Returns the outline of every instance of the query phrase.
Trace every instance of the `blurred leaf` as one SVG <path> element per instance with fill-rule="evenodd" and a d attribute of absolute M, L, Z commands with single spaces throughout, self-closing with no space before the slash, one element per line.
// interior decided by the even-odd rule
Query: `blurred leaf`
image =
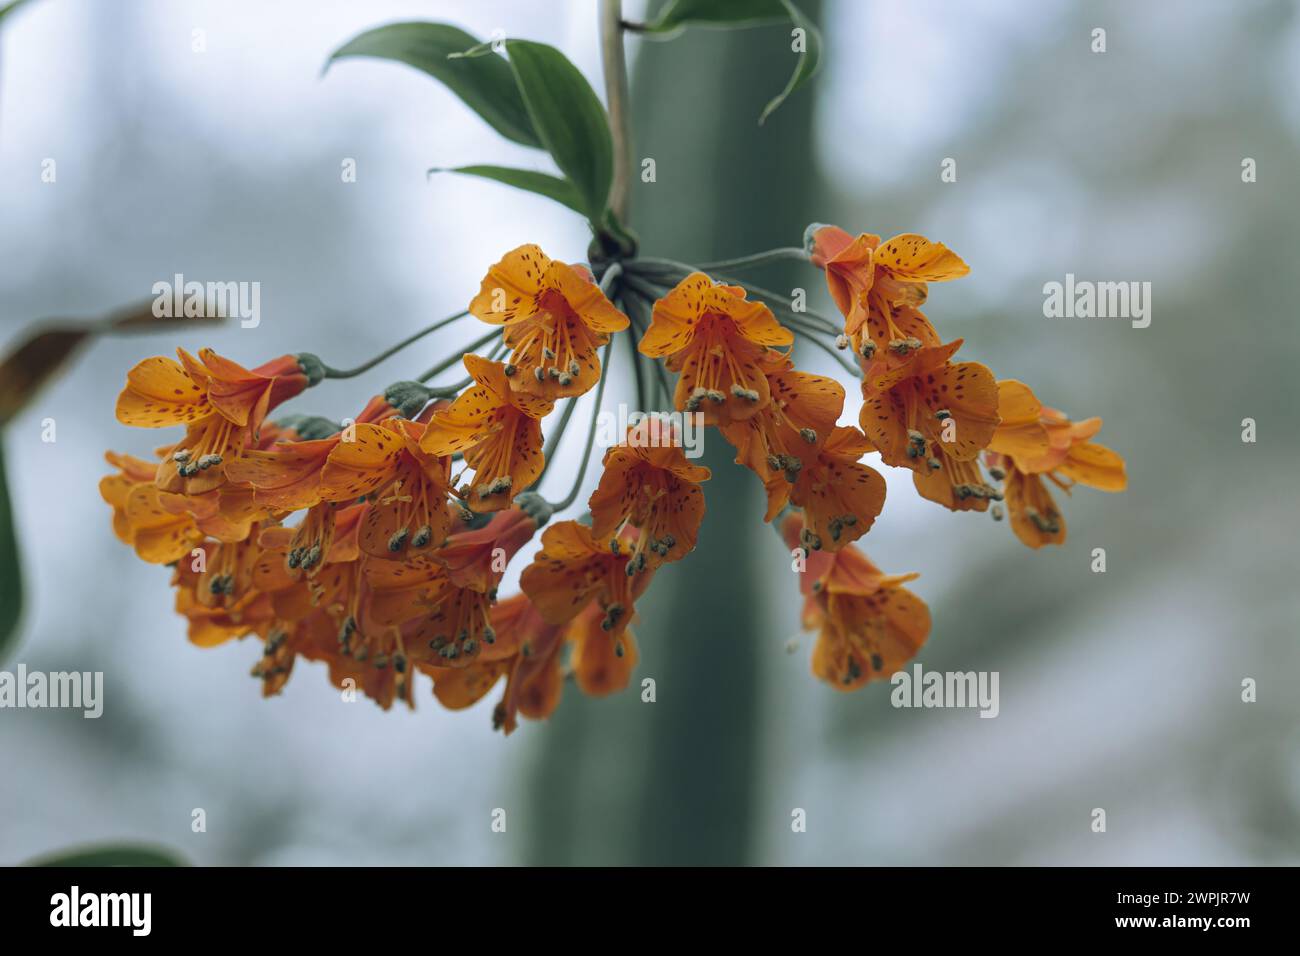
<path fill-rule="evenodd" d="M 657 19 L 647 26 L 645 34 L 649 39 L 670 39 L 686 27 L 741 28 L 765 25 L 786 21 L 804 32 L 804 50 L 800 52 L 796 68 L 785 88 L 766 105 L 759 118 L 760 125 L 795 91 L 819 71 L 821 55 L 821 36 L 815 25 L 791 0 L 670 0 Z"/>
<path fill-rule="evenodd" d="M 0 427 L 4 426 L 33 399 L 40 389 L 60 371 L 83 344 L 98 334 L 118 332 L 153 331 L 173 325 L 220 321 L 213 308 L 205 308 L 205 315 L 200 317 L 162 318 L 154 316 L 151 302 L 120 310 L 102 319 L 90 321 L 52 320 L 28 335 L 17 347 L 0 361 Z"/>
<path fill-rule="evenodd" d="M 541 147 L 542 143 L 534 129 L 508 63 L 496 53 L 467 57 L 453 56 L 482 45 L 475 36 L 447 24 L 423 22 L 406 22 L 386 25 L 360 34 L 335 51 L 326 63 L 326 71 L 335 60 L 353 56 L 373 57 L 403 62 L 424 72 L 445 85 L 501 135 L 524 146 Z"/>
<path fill-rule="evenodd" d="M 44 383 L 54 375 L 85 340 L 93 334 L 89 328 L 56 328 L 32 334 L 0 363 L 0 427 L 8 423 L 27 403 Z"/>
<path fill-rule="evenodd" d="M 0 661 L 6 660 L 15 642 L 19 620 L 21 616 L 23 599 L 22 573 L 6 473 L 3 437 L 0 433 Z"/>
<path fill-rule="evenodd" d="M 570 181 L 547 173 L 490 165 L 473 165 L 453 168 L 432 168 L 428 173 L 449 172 L 485 178 L 552 199 L 583 215 L 587 215 L 582 199 Z"/>
<path fill-rule="evenodd" d="M 584 212 L 593 225 L 598 226 L 604 219 L 613 172 L 612 140 L 605 111 L 584 76 L 561 52 L 545 44 L 510 39 L 506 44 L 510 63 L 533 124 L 544 145 L 580 196 Z"/>
<path fill-rule="evenodd" d="M 668 39 L 664 34 L 673 34 L 690 25 L 723 28 L 740 28 L 773 23 L 788 19 L 789 15 L 781 0 L 670 0 L 655 20 L 645 28 L 650 39 Z"/>
<path fill-rule="evenodd" d="M 186 862 L 171 850 L 148 846 L 127 844 L 115 845 L 110 844 L 65 850 L 29 861 L 25 865 L 40 867 L 166 867 L 187 866 Z"/>
<path fill-rule="evenodd" d="M 25 5 L 30 0 L 11 0 L 13 1 L 0 7 L 0 23 L 3 23 L 6 18 L 20 7 Z"/>
<path fill-rule="evenodd" d="M 759 119 L 760 125 L 784 102 L 787 97 L 815 74 L 820 67 L 821 51 L 821 36 L 817 28 L 805 14 L 789 0 L 782 0 L 783 6 L 787 9 L 790 19 L 794 26 L 804 31 L 804 49 L 799 55 L 798 63 L 795 70 L 783 91 L 771 100 L 764 109 Z"/>

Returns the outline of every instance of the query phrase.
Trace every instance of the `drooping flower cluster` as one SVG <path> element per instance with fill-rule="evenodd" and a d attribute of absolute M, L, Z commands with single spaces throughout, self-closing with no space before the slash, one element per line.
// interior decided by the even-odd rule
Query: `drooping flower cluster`
<path fill-rule="evenodd" d="M 549 259 L 536 245 L 516 248 L 489 270 L 466 312 L 496 330 L 416 381 L 396 382 L 343 424 L 300 415 L 269 422 L 273 409 L 323 380 L 350 378 L 309 353 L 282 357 L 250 370 L 209 350 L 144 360 L 132 369 L 117 405 L 117 418 L 128 426 L 186 428 L 151 461 L 109 452 L 115 471 L 100 482 L 116 534 L 147 562 L 172 565 L 177 611 L 187 619 L 190 639 L 203 647 L 256 635 L 264 652 L 253 669 L 267 695 L 281 691 L 299 657 L 325 663 L 332 683 L 389 707 L 397 700 L 412 706 L 416 674 L 431 678 L 435 699 L 453 710 L 474 704 L 505 679 L 493 721 L 504 731 L 553 711 L 568 675 L 589 695 L 625 688 L 639 656 L 631 624 L 657 569 L 693 551 L 704 515 L 708 469 L 688 459 L 682 432 L 694 423 L 715 427 L 764 486 L 769 520 L 807 564 L 801 577 L 805 625 L 819 632 L 812 670 L 834 686 L 851 690 L 906 663 L 929 635 L 929 611 L 903 584 L 916 575 L 886 576 L 855 547 L 884 507 L 885 481 L 863 458 L 875 451 L 886 465 L 911 469 L 919 494 L 954 510 L 1009 509 L 1014 532 L 1031 547 L 1064 541 L 1065 525 L 1044 480 L 1067 492 L 1075 481 L 1112 491 L 1124 488 L 1123 460 L 1091 440 L 1101 422 L 1072 423 L 1015 380 L 999 382 L 981 363 L 953 361 L 962 340 L 944 342 L 921 310 L 929 283 L 958 278 L 968 267 L 946 247 L 911 234 L 888 239 L 814 226 L 802 257 L 822 269 L 844 322 L 836 324 L 748 286 L 665 260 L 628 258 L 589 268 Z M 557 514 L 574 505 L 594 439 L 615 335 L 639 335 L 634 361 L 639 410 L 670 412 L 640 417 L 604 454 L 601 475 L 583 516 L 560 520 Z M 592 424 L 574 488 L 562 501 L 547 501 L 538 489 L 579 396 L 595 390 Z M 863 399 L 856 426 L 841 424 L 847 391 L 839 381 L 795 369 L 790 353 L 797 334 L 851 352 Z M 498 597 L 507 563 L 540 533 L 540 550 L 520 575 L 520 594 Z M 425 384 L 459 359 L 468 377 L 449 386 Z M 542 424 L 563 403 L 545 447 Z"/>

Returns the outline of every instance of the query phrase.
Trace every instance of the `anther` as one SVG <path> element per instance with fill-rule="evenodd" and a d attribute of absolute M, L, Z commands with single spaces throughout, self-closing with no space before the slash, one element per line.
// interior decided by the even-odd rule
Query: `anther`
<path fill-rule="evenodd" d="M 504 374 L 508 377 L 513 377 L 517 372 L 517 366 L 508 363 L 503 367 Z"/>
<path fill-rule="evenodd" d="M 432 528 L 428 525 L 424 525 L 417 530 L 411 542 L 413 548 L 422 548 L 428 545 L 432 536 Z"/>
<path fill-rule="evenodd" d="M 835 339 L 835 348 L 841 351 L 847 349 L 849 345 L 849 337 L 841 332 Z"/>
<path fill-rule="evenodd" d="M 391 536 L 388 541 L 387 546 L 389 551 L 395 553 L 401 550 L 409 534 L 408 529 L 402 528 Z"/>
<path fill-rule="evenodd" d="M 799 434 L 804 441 L 810 444 L 815 444 L 818 440 L 817 432 L 813 428 L 804 427 L 806 428 L 801 428 Z"/>

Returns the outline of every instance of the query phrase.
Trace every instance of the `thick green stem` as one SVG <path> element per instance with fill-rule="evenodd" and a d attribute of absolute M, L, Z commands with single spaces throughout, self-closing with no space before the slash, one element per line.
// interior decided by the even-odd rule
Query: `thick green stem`
<path fill-rule="evenodd" d="M 613 174 L 609 198 L 609 208 L 620 224 L 625 224 L 628 220 L 630 193 L 630 174 L 632 165 L 630 121 L 628 107 L 628 84 L 624 44 L 621 0 L 601 0 L 600 9 L 601 51 L 609 122 L 613 145 Z"/>

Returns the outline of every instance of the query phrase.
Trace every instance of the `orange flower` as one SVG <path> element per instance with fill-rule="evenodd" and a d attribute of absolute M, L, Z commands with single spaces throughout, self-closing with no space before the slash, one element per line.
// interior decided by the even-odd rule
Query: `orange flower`
<path fill-rule="evenodd" d="M 320 475 L 331 453 L 347 434 L 350 438 L 354 433 L 348 428 L 323 439 L 301 440 L 291 431 L 268 447 L 247 450 L 236 460 L 227 464 L 226 473 L 229 481 L 248 485 L 254 489 L 254 498 L 257 503 L 290 513 L 321 502 Z M 381 396 L 374 396 L 354 421 L 358 429 L 363 424 L 378 424 L 397 415 L 396 410 Z"/>
<path fill-rule="evenodd" d="M 840 690 L 852 691 L 875 679 L 894 673 L 915 655 L 928 637 L 931 623 L 927 604 L 901 585 L 916 578 L 917 574 L 885 575 L 854 546 L 846 547 L 832 554 L 810 553 L 800 583 L 805 597 L 803 627 L 819 631 L 812 659 L 813 674 Z M 783 521 L 782 531 L 788 545 L 793 549 L 804 537 L 799 516 L 793 513 Z"/>
<path fill-rule="evenodd" d="M 900 365 L 892 365 L 889 360 L 878 358 L 868 365 L 862 387 L 864 402 L 860 415 L 860 427 L 888 465 L 910 468 L 922 475 L 943 465 L 927 453 L 932 443 L 942 443 L 947 458 L 959 462 L 971 461 L 987 446 L 999 422 L 997 385 L 990 370 L 978 362 L 953 363 L 949 360 L 963 342 L 959 339 L 941 346 L 923 346 Z"/>
<path fill-rule="evenodd" d="M 455 584 L 449 572 L 430 555 L 411 554 L 401 561 L 373 560 L 366 564 L 366 580 L 372 594 L 369 606 L 370 615 L 381 626 L 400 628 L 405 645 L 413 659 L 442 666 L 461 668 L 474 665 L 497 640 L 490 618 L 493 594 Z"/>
<path fill-rule="evenodd" d="M 200 531 L 223 542 L 238 542 L 248 537 L 253 524 L 267 520 L 275 514 L 297 510 L 297 506 L 290 508 L 275 508 L 257 496 L 252 486 L 241 482 L 234 472 L 247 455 L 261 454 L 261 450 L 246 449 L 239 459 L 226 463 L 226 481 L 217 488 L 198 494 L 180 494 L 159 491 L 159 501 L 163 508 L 175 515 L 189 515 Z M 257 447 L 263 450 L 281 440 L 288 442 L 296 436 L 294 431 L 266 421 L 262 427 Z M 159 451 L 165 456 L 172 449 L 164 448 Z"/>
<path fill-rule="evenodd" d="M 374 502 L 363 520 L 359 541 L 362 552 L 378 557 L 392 558 L 410 549 L 417 551 L 441 545 L 450 527 L 447 503 L 451 482 L 449 457 L 430 454 L 421 444 L 429 428 L 423 423 L 392 417 L 377 424 L 357 423 L 353 441 L 340 441 L 332 448 L 320 473 L 319 494 L 325 501 L 351 501 L 373 494 Z"/>
<path fill-rule="evenodd" d="M 837 226 L 811 226 L 806 236 L 813 264 L 825 270 L 829 290 L 845 319 L 845 333 L 855 336 L 867 325 L 869 341 L 878 349 L 901 348 L 916 340 L 919 348 L 930 323 L 915 309 L 926 301 L 927 283 L 951 280 L 966 275 L 970 268 L 944 245 L 914 234 L 897 235 L 882 244 L 878 235 L 860 234 L 855 238 Z"/>
<path fill-rule="evenodd" d="M 188 619 L 190 640 L 201 646 L 214 646 L 230 639 L 254 633 L 265 634 L 275 617 L 269 598 L 254 586 L 253 571 L 261 553 L 254 537 L 244 541 L 232 543 L 207 541 L 198 547 L 199 554 L 183 558 L 176 563 L 172 584 L 177 587 L 176 610 Z"/>
<path fill-rule="evenodd" d="M 155 482 L 161 490 L 196 495 L 214 489 L 224 482 L 224 464 L 238 456 L 248 444 L 255 442 L 266 412 L 309 386 L 309 379 L 295 355 L 285 355 L 250 371 L 206 348 L 200 351 L 198 360 L 182 349 L 177 350 L 181 363 L 161 356 L 140 361 L 128 374 L 126 386 L 117 399 L 116 418 L 124 424 L 154 428 L 185 423 L 187 435 L 171 449 L 169 459 L 159 465 Z"/>
<path fill-rule="evenodd" d="M 291 675 L 294 664 L 298 656 L 314 661 L 329 661 L 338 657 L 334 623 L 324 610 L 316 609 L 302 620 L 291 623 L 276 621 L 266 636 L 263 648 L 263 655 L 252 668 L 251 675 L 262 681 L 262 697 L 269 697 L 280 693 Z"/>
<path fill-rule="evenodd" d="M 600 608 L 592 603 L 571 622 L 565 634 L 565 640 L 572 648 L 569 664 L 580 690 L 589 696 L 606 696 L 625 689 L 639 660 L 637 645 L 630 626 L 615 638 L 603 625 L 604 621 Z"/>
<path fill-rule="evenodd" d="M 768 504 L 764 520 L 771 521 L 788 503 L 792 486 L 806 459 L 811 461 L 829 438 L 843 409 L 844 388 L 833 379 L 796 371 L 788 357 L 776 351 L 768 351 L 762 363 L 772 401 L 756 415 L 744 421 L 721 426 L 720 431 L 737 450 L 736 463 L 750 468 L 764 483 Z"/>
<path fill-rule="evenodd" d="M 169 564 L 187 555 L 205 537 L 191 516 L 185 513 L 176 514 L 166 508 L 154 483 L 158 464 L 130 456 L 109 451 L 104 454 L 109 463 L 119 469 L 117 474 L 104 476 L 98 485 L 102 496 L 113 509 L 113 530 L 120 540 L 133 547 L 141 560 L 157 564 Z"/>
<path fill-rule="evenodd" d="M 490 614 L 491 626 L 498 637 L 493 644 L 486 646 L 473 664 L 463 667 L 452 667 L 426 663 L 419 665 L 419 670 L 434 679 L 434 697 L 448 709 L 459 710 L 471 706 L 487 694 L 502 676 L 512 673 L 521 657 L 532 653 L 531 649 L 541 630 L 547 627 L 531 610 L 526 598 L 521 594 L 493 605 Z M 506 733 L 515 727 L 512 719 Z"/>
<path fill-rule="evenodd" d="M 469 706 L 487 694 L 503 674 L 507 676 L 506 690 L 493 715 L 494 726 L 508 735 L 516 728 L 519 713 L 535 721 L 549 717 L 558 705 L 564 685 L 565 665 L 561 653 L 566 646 L 572 648 L 568 665 L 581 691 L 591 696 L 603 696 L 625 689 L 638 661 L 637 647 L 630 631 L 614 636 L 603 627 L 603 613 L 596 604 L 589 604 L 567 625 L 548 624 L 524 594 L 501 601 L 493 610 L 493 624 L 500 633 L 518 635 L 515 643 L 508 648 L 508 656 L 502 657 L 501 649 L 493 648 L 495 656 L 460 670 L 433 667 L 421 668 L 435 679 L 434 695 L 446 706 L 455 709 Z"/>
<path fill-rule="evenodd" d="M 493 624 L 503 632 L 518 634 L 516 651 L 509 664 L 507 687 L 502 700 L 493 711 L 493 726 L 508 735 L 516 728 L 518 713 L 535 720 L 548 718 L 559 702 L 563 685 L 563 674 L 558 654 L 563 644 L 563 626 L 547 623 L 524 593 L 501 602 L 493 611 Z"/>
<path fill-rule="evenodd" d="M 587 270 L 549 259 L 538 246 L 529 244 L 515 248 L 489 270 L 468 310 L 483 322 L 504 326 L 503 342 L 513 350 L 506 371 L 511 388 L 548 400 L 583 394 L 597 382 L 601 373 L 597 349 L 608 342 L 610 334 L 627 329 L 630 320 L 606 298 Z"/>
<path fill-rule="evenodd" d="M 461 451 L 467 465 L 475 471 L 474 482 L 465 494 L 469 507 L 476 512 L 496 511 L 509 507 L 515 495 L 533 483 L 540 474 L 544 463 L 540 419 L 551 411 L 551 402 L 512 389 L 503 364 L 468 353 L 463 362 L 477 384 L 463 392 L 447 407 L 435 412 L 421 440 L 421 446 L 429 455 L 448 456 Z"/>
<path fill-rule="evenodd" d="M 631 559 L 638 561 L 648 549 L 652 564 L 678 560 L 694 549 L 706 506 L 700 484 L 711 476 L 709 468 L 692 464 L 686 459 L 678 434 L 659 418 L 646 418 L 629 430 L 625 442 L 606 451 L 601 479 L 588 504 L 593 519 L 591 534 L 595 540 L 616 539 L 622 528 L 629 524 L 641 530 Z"/>
<path fill-rule="evenodd" d="M 486 525 L 480 528 L 460 531 L 451 535 L 433 554 L 433 558 L 446 569 L 452 585 L 488 593 L 495 592 L 509 561 L 520 548 L 530 540 L 537 530 L 537 520 L 517 507 L 491 515 Z"/>
<path fill-rule="evenodd" d="M 859 461 L 871 448 L 859 430 L 848 427 L 835 427 L 825 441 L 791 471 L 792 463 L 787 460 L 786 477 L 792 484 L 789 501 L 803 508 L 806 521 L 802 542 L 807 549 L 835 551 L 864 535 L 882 510 L 886 494 L 885 479 L 875 470 Z"/>
<path fill-rule="evenodd" d="M 646 590 L 654 570 L 646 565 L 644 551 L 637 548 L 638 530 L 629 525 L 612 541 L 594 538 L 590 528 L 576 521 L 565 521 L 548 527 L 542 538 L 542 549 L 521 575 L 521 587 L 546 622 L 557 625 L 568 623 L 594 601 L 602 613 L 601 628 L 618 638 L 632 618 L 634 601 Z"/>
<path fill-rule="evenodd" d="M 638 346 L 642 353 L 653 358 L 665 358 L 668 369 L 680 373 L 675 392 L 675 405 L 678 410 L 703 411 L 705 424 L 722 424 L 747 419 L 757 414 L 770 400 L 769 386 L 763 371 L 763 359 L 768 346 L 789 346 L 793 341 L 793 333 L 779 324 L 769 308 L 758 302 L 747 301 L 741 287 L 717 285 L 703 273 L 692 273 L 654 305 L 650 324 Z"/>
<path fill-rule="evenodd" d="M 1060 411 L 1042 406 L 1030 390 L 1020 382 L 1008 380 L 998 383 L 1001 401 L 1009 409 L 1014 409 L 1005 429 L 1001 427 L 995 432 L 985 459 L 993 477 L 1004 481 L 1004 492 L 1013 530 L 1023 543 L 1035 549 L 1047 544 L 1063 544 L 1066 534 L 1065 521 L 1043 479 L 1047 478 L 1068 495 L 1076 482 L 1112 493 L 1127 488 L 1124 460 L 1109 448 L 1090 441 L 1103 424 L 1099 417 L 1073 423 Z"/>

